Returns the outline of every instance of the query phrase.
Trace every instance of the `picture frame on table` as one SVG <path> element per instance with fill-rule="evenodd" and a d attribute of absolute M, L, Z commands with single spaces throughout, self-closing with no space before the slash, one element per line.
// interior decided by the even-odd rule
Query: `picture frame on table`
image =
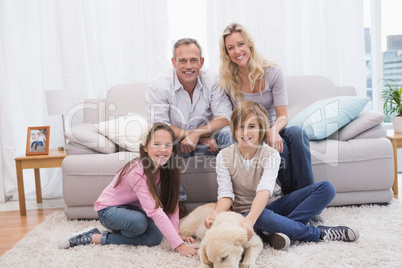
<path fill-rule="evenodd" d="M 34 155 L 45 155 L 49 154 L 49 142 L 50 130 L 50 126 L 40 126 L 38 127 L 28 127 L 27 133 L 26 154 L 27 156 Z"/>

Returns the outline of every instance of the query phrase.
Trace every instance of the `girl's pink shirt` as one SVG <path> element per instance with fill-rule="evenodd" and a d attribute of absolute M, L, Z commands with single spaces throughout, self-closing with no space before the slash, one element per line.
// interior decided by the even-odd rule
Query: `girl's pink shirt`
<path fill-rule="evenodd" d="M 125 176 L 117 187 L 114 187 L 119 175 L 119 173 L 115 176 L 111 183 L 105 188 L 94 205 L 95 212 L 108 207 L 122 205 L 132 205 L 140 208 L 146 212 L 147 216 L 153 219 L 157 227 L 168 241 L 173 249 L 174 249 L 184 242 L 183 241 L 178 234 L 179 222 L 179 211 L 177 207 L 174 214 L 168 215 L 160 207 L 155 210 L 155 201 L 148 190 L 147 183 L 147 178 L 144 173 L 142 165 L 139 161 L 134 161 L 132 168 Z M 159 170 L 156 176 L 155 185 L 158 185 L 160 181 L 160 174 Z"/>

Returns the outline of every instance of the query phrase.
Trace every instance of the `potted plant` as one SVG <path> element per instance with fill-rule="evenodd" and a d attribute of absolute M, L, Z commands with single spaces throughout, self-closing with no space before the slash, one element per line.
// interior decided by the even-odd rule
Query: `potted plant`
<path fill-rule="evenodd" d="M 394 80 L 389 79 L 386 82 L 387 88 L 383 91 L 381 96 L 384 101 L 383 107 L 385 115 L 392 117 L 393 128 L 395 132 L 402 132 L 402 86 L 398 86 Z M 396 85 L 391 86 L 388 81 L 392 81 Z"/>

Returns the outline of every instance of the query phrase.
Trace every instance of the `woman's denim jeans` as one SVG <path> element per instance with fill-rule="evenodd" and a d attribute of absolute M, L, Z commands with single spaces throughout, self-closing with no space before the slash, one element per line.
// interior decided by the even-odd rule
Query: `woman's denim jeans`
<path fill-rule="evenodd" d="M 320 214 L 325 207 L 332 201 L 336 194 L 335 189 L 331 183 L 327 181 L 322 181 L 293 192 L 278 199 L 272 203 L 266 206 L 254 226 L 254 230 L 258 233 L 263 231 L 269 233 L 284 233 L 292 240 L 318 242 L 321 231 L 316 227 L 307 224 L 314 216 Z M 248 212 L 243 215 L 247 215 L 250 212 Z"/>
<path fill-rule="evenodd" d="M 282 129 L 280 132 L 283 142 L 283 151 L 281 154 L 281 166 L 278 173 L 278 178 L 284 195 L 312 184 L 314 183 L 314 179 L 311 164 L 311 157 L 309 140 L 305 132 L 299 127 L 293 126 Z"/>
<path fill-rule="evenodd" d="M 103 226 L 112 231 L 113 232 L 105 231 L 103 234 L 101 240 L 101 244 L 113 244 L 136 245 L 154 246 L 161 243 L 163 236 L 159 229 L 157 227 L 152 219 L 146 215 L 144 211 L 134 206 L 127 205 L 108 207 L 99 211 L 98 212 L 100 222 Z"/>

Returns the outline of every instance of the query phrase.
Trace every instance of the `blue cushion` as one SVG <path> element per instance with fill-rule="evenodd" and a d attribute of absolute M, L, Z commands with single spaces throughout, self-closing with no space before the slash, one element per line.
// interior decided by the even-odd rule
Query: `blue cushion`
<path fill-rule="evenodd" d="M 320 140 L 325 138 L 337 131 L 339 129 L 355 119 L 364 108 L 368 102 L 368 98 L 345 96 L 340 96 L 318 101 L 304 109 L 291 119 L 287 126 L 298 126 L 305 130 L 309 139 L 312 140 Z"/>

